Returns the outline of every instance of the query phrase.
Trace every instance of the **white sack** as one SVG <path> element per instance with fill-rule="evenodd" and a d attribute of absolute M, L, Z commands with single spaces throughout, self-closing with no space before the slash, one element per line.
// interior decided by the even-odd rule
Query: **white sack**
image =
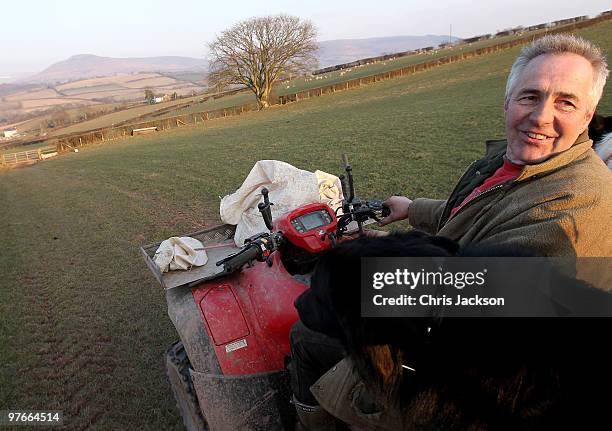
<path fill-rule="evenodd" d="M 273 160 L 261 160 L 255 164 L 239 189 L 231 195 L 227 195 L 222 198 L 220 206 L 220 215 L 223 222 L 237 226 L 234 238 L 235 244 L 240 247 L 244 244 L 245 239 L 259 233 L 267 231 L 263 218 L 257 207 L 258 203 L 263 202 L 261 191 L 264 186 L 269 190 L 269 199 L 273 204 L 271 208 L 273 220 L 286 213 L 298 207 L 309 203 L 322 201 L 337 206 L 341 199 L 341 191 L 339 179 L 332 175 L 319 171 L 315 175 L 311 172 L 299 169 L 285 162 Z M 319 190 L 324 190 L 324 197 L 320 194 Z"/>
<path fill-rule="evenodd" d="M 208 257 L 202 243 L 196 239 L 189 237 L 171 237 L 161 243 L 154 257 L 154 261 L 163 273 L 172 270 L 189 270 L 193 266 L 204 266 L 208 260 Z"/>

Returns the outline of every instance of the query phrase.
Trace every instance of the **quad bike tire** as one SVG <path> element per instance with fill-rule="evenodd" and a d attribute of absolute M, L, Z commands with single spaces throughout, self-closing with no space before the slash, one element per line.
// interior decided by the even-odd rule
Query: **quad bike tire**
<path fill-rule="evenodd" d="M 165 359 L 166 372 L 181 416 L 187 431 L 208 431 L 209 429 L 204 416 L 201 411 L 195 390 L 193 384 L 191 374 L 191 365 L 187 354 L 181 341 L 177 341 L 171 345 L 166 352 Z"/>

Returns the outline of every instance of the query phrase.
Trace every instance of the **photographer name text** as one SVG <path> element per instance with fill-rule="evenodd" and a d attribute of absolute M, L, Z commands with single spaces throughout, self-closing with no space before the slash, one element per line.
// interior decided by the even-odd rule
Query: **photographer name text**
<path fill-rule="evenodd" d="M 505 298 L 481 296 L 472 292 L 462 290 L 468 288 L 476 289 L 485 286 L 487 269 L 475 272 L 465 271 L 461 272 L 445 271 L 440 267 L 438 271 L 427 271 L 423 269 L 416 271 L 405 269 L 397 269 L 391 272 L 376 272 L 372 274 L 372 287 L 376 293 L 372 297 L 372 301 L 375 306 L 493 306 L 501 307 L 505 305 Z M 424 288 L 430 290 L 442 288 L 457 290 L 465 293 L 435 295 L 431 293 L 422 293 L 415 290 Z M 410 294 L 402 294 L 393 296 L 387 296 L 377 292 L 386 287 L 407 289 Z"/>

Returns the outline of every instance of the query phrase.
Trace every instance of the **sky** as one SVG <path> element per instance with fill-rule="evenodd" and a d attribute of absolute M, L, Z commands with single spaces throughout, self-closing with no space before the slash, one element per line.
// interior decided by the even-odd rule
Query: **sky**
<path fill-rule="evenodd" d="M 467 37 L 494 32 L 519 25 L 525 26 L 582 15 L 594 16 L 612 8 L 609 0 L 585 0 L 568 2 L 556 0 L 347 0 L 242 0 L 220 1 L 192 0 L 108 0 L 102 1 L 66 0 L 4 0 L 0 8 L 0 80 L 17 74 L 38 72 L 56 62 L 78 54 L 91 54 L 110 57 L 142 57 L 172 55 L 206 58 L 206 44 L 222 31 L 238 21 L 252 17 L 285 13 L 311 20 L 318 30 L 319 40 L 347 39 L 426 34 L 449 35 Z"/>

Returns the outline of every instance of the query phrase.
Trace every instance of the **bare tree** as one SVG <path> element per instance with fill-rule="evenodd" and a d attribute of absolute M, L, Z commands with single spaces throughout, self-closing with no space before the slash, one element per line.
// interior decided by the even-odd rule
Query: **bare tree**
<path fill-rule="evenodd" d="M 260 109 L 269 106 L 273 84 L 282 76 L 299 74 L 317 66 L 315 53 L 318 48 L 316 40 L 317 31 L 311 22 L 287 15 L 278 15 L 245 20 L 222 32 L 209 46 L 209 56 L 210 66 L 209 81 L 212 86 L 243 85 L 252 90 L 255 95 Z"/>
<path fill-rule="evenodd" d="M 147 87 L 146 89 L 145 87 L 145 99 L 147 103 L 151 104 L 154 102 L 155 96 L 154 92 L 153 91 L 151 88 Z"/>

